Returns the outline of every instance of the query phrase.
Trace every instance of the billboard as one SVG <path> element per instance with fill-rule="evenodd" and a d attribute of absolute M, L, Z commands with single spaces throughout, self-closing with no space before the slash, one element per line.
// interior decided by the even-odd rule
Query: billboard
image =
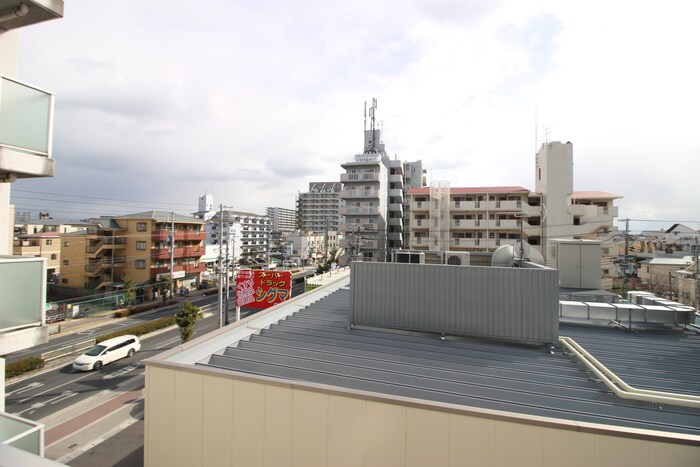
<path fill-rule="evenodd" d="M 239 271 L 236 280 L 236 306 L 254 308 L 267 308 L 287 300 L 291 297 L 291 290 L 292 280 L 290 271 L 274 271 L 245 269 Z"/>

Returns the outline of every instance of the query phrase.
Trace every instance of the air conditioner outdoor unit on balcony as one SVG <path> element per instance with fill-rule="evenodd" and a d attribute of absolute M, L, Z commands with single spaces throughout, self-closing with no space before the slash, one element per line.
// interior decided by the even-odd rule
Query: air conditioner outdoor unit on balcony
<path fill-rule="evenodd" d="M 466 265 L 470 265 L 470 252 L 456 252 L 446 251 L 444 257 L 444 264 L 449 265 L 460 265 L 464 266 Z"/>

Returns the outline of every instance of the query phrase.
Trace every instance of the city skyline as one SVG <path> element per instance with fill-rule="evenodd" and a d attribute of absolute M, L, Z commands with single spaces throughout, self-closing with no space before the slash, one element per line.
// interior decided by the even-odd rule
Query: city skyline
<path fill-rule="evenodd" d="M 295 196 L 315 180 L 338 180 L 343 162 L 362 150 L 363 104 L 376 96 L 388 154 L 404 160 L 422 160 L 430 181 L 449 181 L 452 186 L 519 185 L 534 191 L 535 149 L 546 140 L 574 143 L 575 190 L 601 190 L 619 195 L 620 219 L 664 220 L 657 229 L 678 221 L 699 229 L 700 190 L 682 176 L 695 165 L 700 144 L 692 112 L 700 103 L 698 66 L 688 59 L 699 36 L 678 1 L 660 10 L 644 3 L 619 2 L 566 6 L 550 2 L 406 2 L 377 5 L 312 3 L 307 9 L 272 1 L 243 6 L 213 1 L 198 9 L 186 9 L 159 2 L 144 4 L 128 1 L 113 5 L 75 0 L 67 4 L 64 19 L 21 30 L 19 78 L 56 93 L 54 140 L 55 178 L 17 181 L 11 191 L 18 211 L 53 209 L 47 194 L 74 195 L 72 201 L 104 210 L 114 199 L 121 213 L 139 212 L 148 206 L 184 213 L 196 211 L 197 196 L 209 191 L 216 201 L 261 214 L 269 206 L 293 207 Z"/>

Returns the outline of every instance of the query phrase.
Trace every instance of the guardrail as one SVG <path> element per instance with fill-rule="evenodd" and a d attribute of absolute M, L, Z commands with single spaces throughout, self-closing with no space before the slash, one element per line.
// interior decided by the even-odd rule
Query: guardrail
<path fill-rule="evenodd" d="M 77 351 L 86 349 L 96 344 L 96 338 L 91 338 L 81 341 L 53 350 L 40 354 L 41 358 L 45 361 L 48 361 L 68 355 Z"/>

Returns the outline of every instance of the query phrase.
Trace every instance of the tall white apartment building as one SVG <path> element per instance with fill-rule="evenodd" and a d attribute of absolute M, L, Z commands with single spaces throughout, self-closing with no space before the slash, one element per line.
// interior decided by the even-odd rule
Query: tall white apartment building
<path fill-rule="evenodd" d="M 542 145 L 536 156 L 536 188 L 534 192 L 519 186 L 487 187 L 451 187 L 446 182 L 434 184 L 429 188 L 409 189 L 410 205 L 410 250 L 491 251 L 507 243 L 513 245 L 521 239 L 540 251 L 546 263 L 551 264 L 555 239 L 589 239 L 602 241 L 601 275 L 604 279 L 613 275 L 612 260 L 612 239 L 617 231 L 614 221 L 618 211 L 613 201 L 621 196 L 599 191 L 573 191 L 573 147 L 571 143 L 550 142 Z M 603 280 L 604 287 L 610 282 Z"/>
<path fill-rule="evenodd" d="M 278 207 L 267 207 L 266 210 L 267 217 L 271 219 L 271 230 L 277 232 L 294 232 L 297 228 L 297 210 Z"/>
<path fill-rule="evenodd" d="M 339 213 L 345 217 L 345 221 L 339 228 L 346 235 L 342 244 L 351 260 L 374 261 L 384 262 L 387 256 L 387 237 L 389 194 L 389 159 L 386 153 L 381 130 L 375 126 L 376 99 L 370 108 L 371 127 L 367 130 L 365 121 L 363 153 L 355 155 L 353 161 L 340 164 L 346 171 L 339 177 L 343 185 L 340 196 L 343 203 Z M 396 180 L 402 175 L 395 173 Z M 393 193 L 398 195 L 399 189 Z M 393 167 L 394 171 L 399 169 Z"/>
<path fill-rule="evenodd" d="M 228 246 L 229 260 L 236 261 L 245 256 L 269 256 L 270 238 L 272 227 L 272 221 L 269 216 L 234 210 L 220 206 L 218 210 L 215 209 L 211 195 L 204 195 L 199 197 L 199 211 L 194 213 L 194 217 L 206 221 L 204 228 L 206 234 L 205 245 L 221 245 L 222 256 L 226 256 L 226 246 Z"/>
<path fill-rule="evenodd" d="M 297 228 L 302 231 L 323 232 L 329 230 L 333 231 L 338 229 L 341 222 L 340 208 L 341 204 L 340 193 L 342 186 L 341 182 L 310 182 L 308 192 L 299 194 L 297 198 Z"/>
<path fill-rule="evenodd" d="M 364 152 L 354 156 L 354 160 L 340 165 L 347 171 L 341 177 L 343 188 L 340 194 L 342 202 L 341 213 L 345 218 L 345 222 L 340 225 L 340 231 L 344 233 L 344 239 L 341 244 L 348 254 L 349 260 L 376 261 L 385 262 L 392 250 L 404 248 L 406 239 L 405 235 L 410 218 L 406 215 L 410 210 L 406 195 L 408 189 L 425 186 L 425 172 L 420 161 L 406 162 L 388 157 L 382 137 L 382 130 L 375 125 L 376 98 L 370 108 L 371 127 L 364 130 Z"/>
<path fill-rule="evenodd" d="M 228 245 L 232 260 L 236 261 L 243 257 L 249 256 L 254 257 L 269 257 L 270 236 L 272 221 L 266 216 L 248 212 L 224 210 L 214 214 L 205 226 L 208 244 Z"/>

